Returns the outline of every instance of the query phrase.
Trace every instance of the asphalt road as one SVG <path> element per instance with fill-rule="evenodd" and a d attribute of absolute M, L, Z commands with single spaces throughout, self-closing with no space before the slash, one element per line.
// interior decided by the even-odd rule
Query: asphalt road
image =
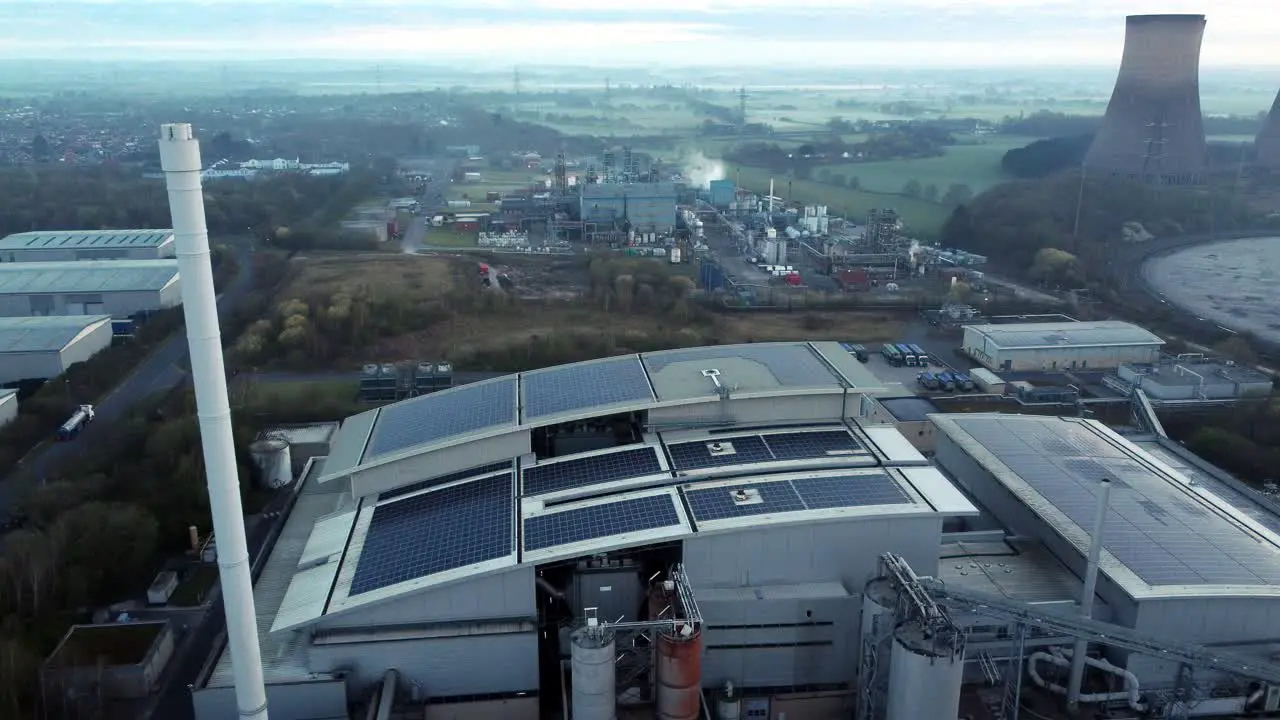
<path fill-rule="evenodd" d="M 95 421 L 71 441 L 50 442 L 36 448 L 21 461 L 19 469 L 29 469 L 36 478 L 50 478 L 55 476 L 59 466 L 107 436 L 110 426 L 121 419 L 138 401 L 155 393 L 168 390 L 185 381 L 188 375 L 181 365 L 188 355 L 186 332 L 184 327 L 159 346 L 125 379 L 95 404 Z M 252 255 L 248 248 L 236 246 L 235 250 L 240 271 L 218 298 L 219 315 L 225 315 L 233 304 L 249 290 L 252 280 Z M 11 508 L 23 489 L 13 476 L 0 483 L 0 519 L 8 520 Z"/>

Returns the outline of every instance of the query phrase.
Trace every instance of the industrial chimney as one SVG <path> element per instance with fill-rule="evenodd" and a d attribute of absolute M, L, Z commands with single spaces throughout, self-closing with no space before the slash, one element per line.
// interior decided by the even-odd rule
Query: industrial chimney
<path fill-rule="evenodd" d="M 1124 52 L 1116 84 L 1103 121 L 1085 160 L 1087 169 L 1158 184 L 1195 184 L 1201 181 L 1207 162 L 1206 142 L 1199 96 L 1199 56 L 1206 21 L 1203 15 L 1131 15 L 1127 19 Z"/>
<path fill-rule="evenodd" d="M 194 138 L 190 124 L 162 124 L 159 146 L 161 165 L 165 173 L 174 235 L 199 423 L 215 537 L 217 541 L 219 570 L 239 715 L 241 719 L 267 720 L 267 709 L 249 561 L 233 439 L 200 175 L 201 165 L 198 142 Z"/>
<path fill-rule="evenodd" d="M 1257 136 L 1255 143 L 1257 164 L 1263 167 L 1274 170 L 1280 170 L 1280 94 L 1278 94 L 1262 129 Z"/>

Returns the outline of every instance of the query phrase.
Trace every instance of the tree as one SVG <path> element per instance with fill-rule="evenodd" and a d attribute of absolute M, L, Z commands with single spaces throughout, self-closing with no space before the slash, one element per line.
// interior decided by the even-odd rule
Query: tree
<path fill-rule="evenodd" d="M 850 189 L 857 190 L 861 188 L 861 182 L 859 177 L 855 175 L 851 175 L 848 179 L 848 186 Z"/>
<path fill-rule="evenodd" d="M 942 203 L 949 207 L 955 207 L 967 204 L 973 197 L 973 191 L 968 185 L 962 184 L 951 184 L 942 198 Z"/>
<path fill-rule="evenodd" d="M 922 192 L 921 184 L 916 179 L 911 179 L 902 188 L 901 194 L 912 198 L 916 198 L 920 196 Z"/>
<path fill-rule="evenodd" d="M 68 582 L 71 604 L 103 602 L 128 589 L 140 578 L 149 574 L 159 538 L 157 520 L 148 509 L 132 503 L 108 502 L 90 502 L 68 511 L 61 516 L 50 531 L 60 551 L 60 566 Z M 103 562 L 103 551 L 110 549 L 110 563 Z"/>
<path fill-rule="evenodd" d="M 956 303 L 966 303 L 970 298 L 972 291 L 971 286 L 964 282 L 956 281 L 950 287 L 948 293 L 948 301 Z"/>
<path fill-rule="evenodd" d="M 1074 286 L 1080 284 L 1080 270 L 1077 258 L 1073 255 L 1057 248 L 1047 247 L 1037 252 L 1035 259 L 1028 273 L 1034 279 L 1046 285 L 1059 286 Z"/>
<path fill-rule="evenodd" d="M 1258 354 L 1246 337 L 1234 335 L 1214 345 L 1214 351 L 1223 356 L 1241 363 L 1252 365 L 1257 364 L 1259 360 Z"/>
<path fill-rule="evenodd" d="M 38 133 L 33 137 L 32 144 L 32 155 L 36 162 L 47 162 L 51 156 L 51 149 L 47 139 L 42 134 Z"/>
<path fill-rule="evenodd" d="M 938 201 L 939 190 L 936 184 L 930 183 L 924 187 L 923 194 L 924 199 L 933 202 Z"/>

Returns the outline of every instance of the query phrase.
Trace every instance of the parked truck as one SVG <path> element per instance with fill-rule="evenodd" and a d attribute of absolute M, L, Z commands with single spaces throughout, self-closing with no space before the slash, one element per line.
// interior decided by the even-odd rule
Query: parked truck
<path fill-rule="evenodd" d="M 95 419 L 95 412 L 92 405 L 80 405 L 78 409 L 72 414 L 70 418 L 59 427 L 56 434 L 59 441 L 65 441 L 70 440 L 80 433 L 85 427 Z"/>

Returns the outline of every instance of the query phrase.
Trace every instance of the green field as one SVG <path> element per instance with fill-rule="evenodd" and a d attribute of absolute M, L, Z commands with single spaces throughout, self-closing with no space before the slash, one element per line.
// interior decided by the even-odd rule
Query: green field
<path fill-rule="evenodd" d="M 475 247 L 477 243 L 477 232 L 460 231 L 447 226 L 442 227 L 428 227 L 423 241 L 424 245 L 430 247 Z"/>
<path fill-rule="evenodd" d="M 506 193 L 516 189 L 528 187 L 531 183 L 542 182 L 547 176 L 541 172 L 526 169 L 514 170 L 485 169 L 480 170 L 481 178 L 480 182 L 450 182 L 445 193 L 446 199 L 453 200 L 467 199 L 472 201 L 472 207 L 466 210 L 479 211 L 493 210 L 495 206 L 484 203 L 487 193 L 492 192 Z"/>
<path fill-rule="evenodd" d="M 992 136 L 978 140 L 979 144 L 950 146 L 943 157 L 824 166 L 830 172 L 859 178 L 862 189 L 878 193 L 899 193 L 909 180 L 916 180 L 922 185 L 935 184 L 943 194 L 951 183 L 968 185 L 975 194 L 993 186 L 1014 179 L 1001 169 L 1001 159 L 1008 150 L 1024 146 L 1036 139 L 1017 136 Z"/>

